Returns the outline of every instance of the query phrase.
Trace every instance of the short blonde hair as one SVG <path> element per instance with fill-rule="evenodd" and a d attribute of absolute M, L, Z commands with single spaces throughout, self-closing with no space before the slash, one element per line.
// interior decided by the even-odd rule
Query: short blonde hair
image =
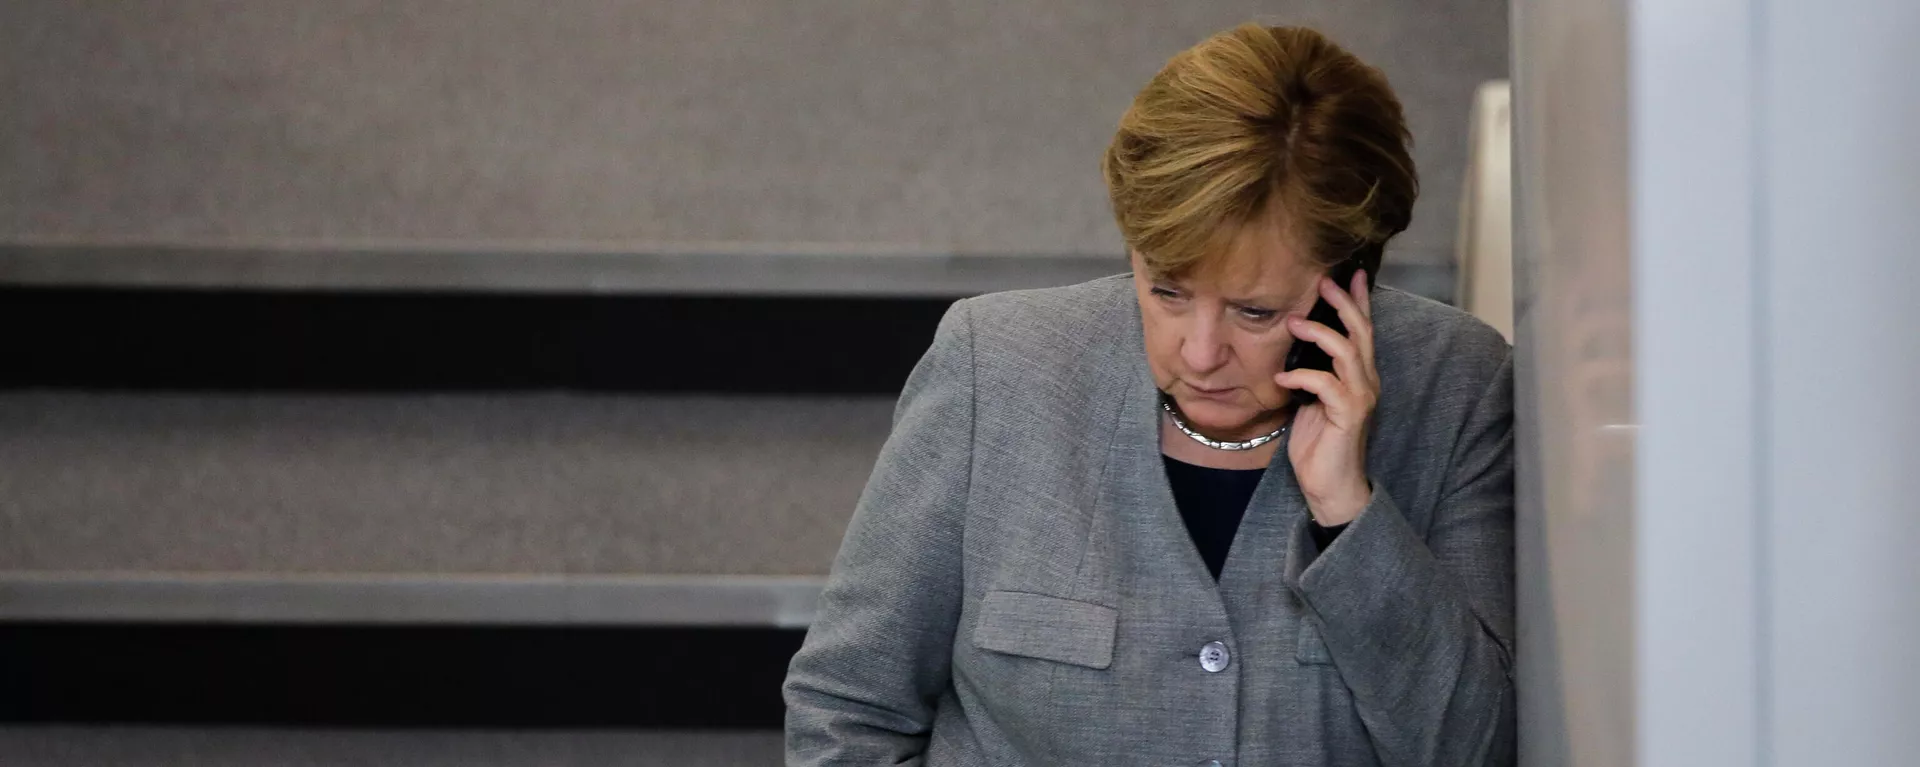
<path fill-rule="evenodd" d="M 1223 253 L 1246 224 L 1267 215 L 1279 215 L 1317 264 L 1327 267 L 1353 257 L 1375 270 L 1385 242 L 1408 226 L 1419 187 L 1401 106 L 1382 73 L 1309 28 L 1244 25 L 1216 35 L 1172 58 L 1136 97 L 1122 119 L 1102 163 L 1116 220 L 1126 241 L 1156 276 L 1182 276 L 1214 254 Z"/>

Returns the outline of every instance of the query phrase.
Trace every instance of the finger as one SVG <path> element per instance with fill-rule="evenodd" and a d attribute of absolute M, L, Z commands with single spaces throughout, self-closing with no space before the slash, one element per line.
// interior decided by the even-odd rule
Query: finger
<path fill-rule="evenodd" d="M 1344 388 L 1335 375 L 1321 370 L 1299 369 L 1279 373 L 1274 376 L 1275 383 L 1283 388 L 1309 391 L 1323 399 L 1344 393 Z"/>
<path fill-rule="evenodd" d="M 1364 324 L 1365 328 L 1361 341 L 1356 342 L 1362 350 L 1362 360 L 1367 370 L 1372 389 L 1377 395 L 1380 386 L 1375 347 L 1376 329 L 1373 323 L 1370 282 L 1374 278 L 1364 270 L 1357 270 L 1350 293 L 1366 319 Z"/>
<path fill-rule="evenodd" d="M 1369 309 L 1361 307 L 1356 296 L 1367 294 L 1364 286 L 1365 274 L 1358 269 L 1350 286 L 1340 286 L 1331 279 L 1323 279 L 1318 288 L 1322 298 L 1335 308 L 1350 337 L 1367 358 L 1371 359 L 1373 348 L 1373 332 Z"/>
<path fill-rule="evenodd" d="M 1362 368 L 1368 372 L 1368 381 L 1372 378 L 1372 364 L 1374 348 L 1373 330 L 1369 311 L 1358 304 L 1355 295 L 1328 278 L 1320 281 L 1319 290 L 1321 297 L 1335 308 L 1350 337 L 1364 359 Z M 1364 286 L 1365 273 L 1356 271 L 1354 284 Z M 1363 296 L 1367 292 L 1362 286 L 1357 292 Z"/>
<path fill-rule="evenodd" d="M 1290 315 L 1288 319 L 1290 331 L 1295 338 L 1312 342 L 1327 352 L 1333 361 L 1334 371 L 1344 382 L 1364 383 L 1372 380 L 1358 349 L 1353 340 L 1324 324 L 1308 320 L 1299 315 Z"/>
<path fill-rule="evenodd" d="M 1354 276 L 1348 292 L 1355 300 L 1364 314 L 1371 320 L 1371 292 L 1368 284 L 1371 277 L 1364 269 L 1358 269 Z"/>
<path fill-rule="evenodd" d="M 1301 369 L 1279 373 L 1274 378 L 1276 384 L 1285 388 L 1306 390 L 1317 395 L 1332 422 L 1343 427 L 1352 420 L 1349 416 L 1354 409 L 1354 394 L 1332 374 L 1325 371 Z"/>

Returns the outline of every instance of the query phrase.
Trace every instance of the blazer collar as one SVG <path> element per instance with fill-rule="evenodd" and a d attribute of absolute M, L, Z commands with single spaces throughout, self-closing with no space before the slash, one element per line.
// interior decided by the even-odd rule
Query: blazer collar
<path fill-rule="evenodd" d="M 1285 540 L 1292 521 L 1306 510 L 1284 444 L 1276 452 L 1250 502 L 1217 585 L 1205 567 L 1173 499 L 1160 448 L 1160 394 L 1147 363 L 1139 310 L 1129 290 L 1123 297 L 1124 308 L 1109 326 L 1116 330 L 1109 346 L 1108 375 L 1100 390 L 1117 405 L 1111 413 L 1107 458 L 1098 513 L 1104 522 L 1139 538 L 1133 550 L 1162 559 L 1167 566 L 1150 570 L 1169 573 L 1182 584 L 1222 599 L 1222 592 L 1239 593 L 1258 584 L 1278 582 Z"/>

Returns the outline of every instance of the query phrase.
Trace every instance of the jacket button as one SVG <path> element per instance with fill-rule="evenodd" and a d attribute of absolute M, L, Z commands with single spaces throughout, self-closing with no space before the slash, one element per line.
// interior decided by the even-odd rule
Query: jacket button
<path fill-rule="evenodd" d="M 1217 673 L 1222 671 L 1229 665 L 1230 657 L 1227 648 L 1223 643 L 1216 641 L 1207 644 L 1200 650 L 1199 657 L 1202 668 L 1209 673 Z"/>

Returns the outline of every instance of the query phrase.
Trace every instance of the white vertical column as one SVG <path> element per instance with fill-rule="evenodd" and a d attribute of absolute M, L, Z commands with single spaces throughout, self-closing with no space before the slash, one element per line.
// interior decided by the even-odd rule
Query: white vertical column
<path fill-rule="evenodd" d="M 1760 0 L 1764 11 L 1763 245 L 1767 440 L 1762 479 L 1768 498 L 1769 567 L 1767 571 L 1770 694 L 1766 722 L 1771 754 L 1764 767 L 1807 765 L 1878 767 L 1920 764 L 1920 47 L 1920 4 L 1910 0 Z"/>
<path fill-rule="evenodd" d="M 1523 453 L 1521 526 L 1523 755 L 1529 765 L 1911 766 L 1920 746 L 1920 180 L 1920 4 L 1907 0 L 1515 0 L 1516 242 Z"/>
<path fill-rule="evenodd" d="M 1760 673 L 1761 527 L 1767 506 L 1757 487 L 1764 435 L 1758 397 L 1765 377 L 1755 354 L 1763 328 L 1757 311 L 1756 210 L 1763 175 L 1756 167 L 1757 25 L 1753 0 L 1632 0 L 1630 46 L 1634 394 L 1640 426 L 1636 458 L 1635 617 L 1638 767 L 1744 767 L 1757 764 L 1757 728 L 1765 687 Z"/>

